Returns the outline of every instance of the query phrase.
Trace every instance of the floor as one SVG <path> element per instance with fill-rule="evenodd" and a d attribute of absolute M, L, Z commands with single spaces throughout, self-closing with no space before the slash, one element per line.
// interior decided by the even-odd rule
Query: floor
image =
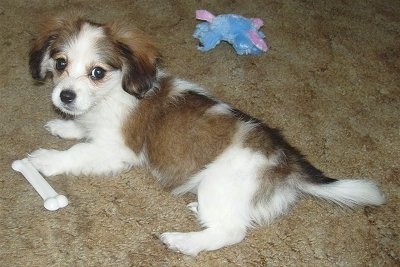
<path fill-rule="evenodd" d="M 182 1 L 98 1 L 8 0 L 0 3 L 0 57 L 3 63 L 0 68 L 0 175 L 0 266 L 391 266 L 400 265 L 399 219 L 400 169 L 400 2 L 387 0 L 277 1 Z M 70 202 L 68 206 L 55 212 L 45 210 L 41 199 L 21 175 L 10 168 L 12 161 L 23 157 L 40 147 L 64 149 L 74 144 L 48 135 L 43 127 L 45 122 L 57 116 L 50 102 L 51 82 L 37 84 L 30 76 L 27 65 L 30 43 L 43 16 L 61 14 L 81 12 L 85 16 L 99 22 L 122 20 L 129 25 L 135 25 L 154 37 L 164 58 L 164 66 L 169 72 L 196 82 L 209 89 L 212 94 L 282 130 L 290 143 L 299 148 L 313 164 L 333 178 L 362 177 L 376 180 L 389 200 L 383 207 L 348 210 L 310 198 L 304 198 L 291 212 L 268 226 L 251 230 L 242 243 L 213 252 L 205 252 L 194 258 L 170 251 L 159 240 L 159 234 L 170 230 L 191 231 L 200 229 L 195 219 L 185 206 L 195 198 L 191 194 L 177 199 L 156 183 L 146 170 L 138 169 L 113 177 L 76 177 L 64 175 L 46 178 L 58 192 L 66 195 Z M 197 22 L 194 15 L 196 9 L 206 9 L 215 14 L 232 13 L 262 18 L 265 24 L 262 28 L 271 50 L 259 56 L 237 56 L 230 44 L 222 43 L 206 54 L 197 50 L 197 41 L 192 36 Z"/>

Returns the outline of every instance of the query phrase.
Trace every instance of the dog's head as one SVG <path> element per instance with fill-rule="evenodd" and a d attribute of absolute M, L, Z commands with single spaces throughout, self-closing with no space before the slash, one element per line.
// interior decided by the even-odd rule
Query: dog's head
<path fill-rule="evenodd" d="M 52 96 L 53 104 L 64 112 L 74 115 L 83 114 L 96 104 L 100 99 L 105 97 L 113 90 L 122 89 L 138 98 L 142 98 L 152 87 L 156 79 L 158 52 L 148 37 L 138 30 L 126 30 L 114 24 L 99 24 L 80 18 L 72 21 L 62 18 L 54 18 L 43 24 L 39 36 L 34 40 L 29 59 L 30 71 L 34 79 L 44 80 L 49 72 L 55 84 Z"/>

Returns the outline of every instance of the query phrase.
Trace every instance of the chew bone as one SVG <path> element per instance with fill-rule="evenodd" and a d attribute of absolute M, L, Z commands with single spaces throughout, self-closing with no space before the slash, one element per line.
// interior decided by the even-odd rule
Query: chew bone
<path fill-rule="evenodd" d="M 54 211 L 60 208 L 62 208 L 68 205 L 68 199 L 63 195 L 59 195 L 48 183 L 40 174 L 29 161 L 27 158 L 21 160 L 17 160 L 12 163 L 12 168 L 16 171 L 20 172 L 28 181 L 34 188 L 43 199 L 44 201 L 44 206 L 47 210 Z"/>

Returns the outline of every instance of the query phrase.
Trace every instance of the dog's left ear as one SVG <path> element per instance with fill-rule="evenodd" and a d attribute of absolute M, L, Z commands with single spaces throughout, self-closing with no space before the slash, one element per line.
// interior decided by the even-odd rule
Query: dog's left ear
<path fill-rule="evenodd" d="M 117 52 L 120 58 L 122 74 L 122 86 L 125 91 L 139 98 L 143 98 L 147 91 L 153 87 L 157 74 L 157 63 L 159 62 L 160 56 L 159 52 L 153 44 L 150 38 L 138 30 L 125 31 L 112 24 L 109 29 L 110 29 L 113 36 Z"/>

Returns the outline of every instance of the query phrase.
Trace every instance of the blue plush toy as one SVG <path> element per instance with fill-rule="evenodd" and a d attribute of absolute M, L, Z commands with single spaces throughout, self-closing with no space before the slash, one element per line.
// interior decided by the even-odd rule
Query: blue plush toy
<path fill-rule="evenodd" d="M 257 55 L 268 50 L 268 46 L 263 39 L 265 36 L 259 29 L 263 25 L 263 21 L 258 18 L 253 18 L 249 19 L 235 14 L 227 14 L 216 16 L 205 10 L 196 10 L 196 18 L 200 20 L 207 21 L 198 24 L 193 35 L 195 38 L 199 39 L 200 43 L 198 47 L 199 50 L 205 52 L 211 50 L 223 40 L 232 44 L 237 54 L 242 55 L 252 54 Z"/>

